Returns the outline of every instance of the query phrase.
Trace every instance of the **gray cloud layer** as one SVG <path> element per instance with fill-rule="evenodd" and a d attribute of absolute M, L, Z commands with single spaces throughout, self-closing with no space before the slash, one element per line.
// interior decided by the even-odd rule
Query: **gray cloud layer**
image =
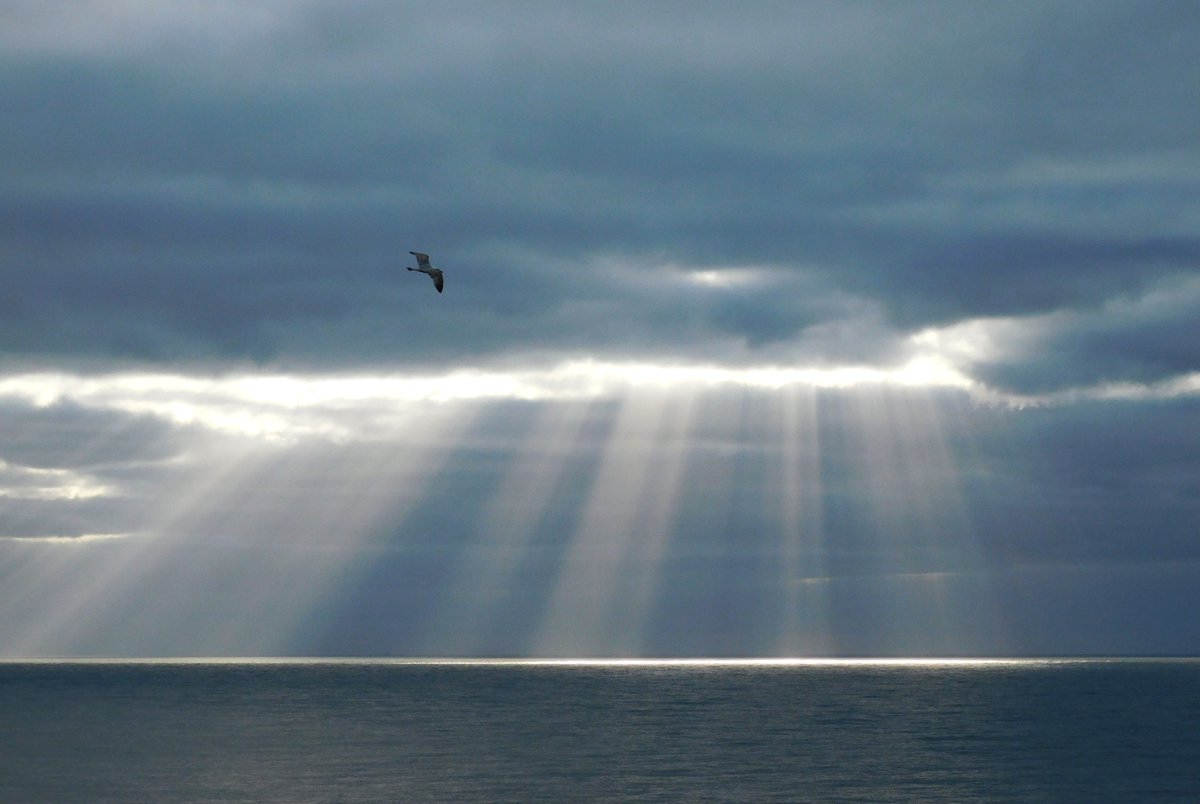
<path fill-rule="evenodd" d="M 1200 17 L 1191 3 L 1013 4 L 992 8 L 944 4 L 765 4 L 682 9 L 672 4 L 564 7 L 548 4 L 437 6 L 315 3 L 215 6 L 203 15 L 155 7 L 9 3 L 2 71 L 7 125 L 0 134 L 4 256 L 0 343 L 11 361 L 246 362 L 296 367 L 399 364 L 446 359 L 474 364 L 522 354 L 825 364 L 889 360 L 896 339 L 926 327 L 970 319 L 1096 310 L 1116 296 L 1151 292 L 1194 268 L 1200 253 L 1195 87 L 1200 74 L 1192 52 Z M 1050 335 L 1038 352 L 990 371 L 989 380 L 1020 390 L 1066 385 L 1093 376 L 1153 379 L 1197 368 L 1196 342 L 1166 320 L 1137 329 L 1100 317 L 1084 329 Z M 716 268 L 749 265 L 772 269 L 750 287 L 688 286 L 667 267 Z M 409 249 L 427 250 L 448 269 L 448 296 L 434 299 L 402 269 Z M 1100 360 L 1102 369 L 1065 368 L 1054 343 L 1072 339 L 1071 360 Z M 1126 344 L 1119 362 L 1106 359 L 1113 338 Z"/>

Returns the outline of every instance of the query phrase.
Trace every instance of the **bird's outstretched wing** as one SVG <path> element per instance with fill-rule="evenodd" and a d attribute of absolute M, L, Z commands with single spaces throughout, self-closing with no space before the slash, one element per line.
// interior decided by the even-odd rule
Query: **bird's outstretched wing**
<path fill-rule="evenodd" d="M 439 270 L 435 270 L 430 273 L 436 288 L 440 294 L 443 290 L 443 273 Z"/>
<path fill-rule="evenodd" d="M 424 268 L 430 267 L 430 260 L 427 254 L 412 251 L 408 252 L 417 258 L 419 268 Z"/>

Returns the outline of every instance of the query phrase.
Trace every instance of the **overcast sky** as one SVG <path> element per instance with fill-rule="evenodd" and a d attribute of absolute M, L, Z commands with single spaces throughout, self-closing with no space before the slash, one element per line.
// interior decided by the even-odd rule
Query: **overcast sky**
<path fill-rule="evenodd" d="M 732 655 L 1198 653 L 1200 648 L 1200 350 L 1200 8 L 1194 2 L 474 3 L 0 0 L 0 655 L 369 654 Z M 445 293 L 404 266 L 423 250 L 445 271 Z"/>

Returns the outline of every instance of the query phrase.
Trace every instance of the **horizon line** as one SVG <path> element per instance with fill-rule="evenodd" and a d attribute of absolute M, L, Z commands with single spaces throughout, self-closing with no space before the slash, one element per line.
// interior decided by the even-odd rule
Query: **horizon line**
<path fill-rule="evenodd" d="M 289 655 L 241 656 L 0 656 L 0 664 L 90 664 L 227 665 L 244 664 L 273 665 L 321 665 L 472 666 L 620 667 L 716 667 L 891 666 L 962 666 L 1136 662 L 1200 662 L 1200 654 L 1068 654 L 1064 655 L 904 657 L 890 656 L 818 657 L 448 657 L 426 656 L 293 656 Z"/>

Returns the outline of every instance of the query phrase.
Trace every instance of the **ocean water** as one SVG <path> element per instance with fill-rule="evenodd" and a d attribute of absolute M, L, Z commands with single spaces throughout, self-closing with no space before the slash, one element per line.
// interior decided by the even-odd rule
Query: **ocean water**
<path fill-rule="evenodd" d="M 1200 662 L 1180 660 L 1068 660 L 1001 663 L 604 664 L 381 662 L 60 662 L 0 664 L 0 802 L 327 801 L 1200 801 Z"/>

